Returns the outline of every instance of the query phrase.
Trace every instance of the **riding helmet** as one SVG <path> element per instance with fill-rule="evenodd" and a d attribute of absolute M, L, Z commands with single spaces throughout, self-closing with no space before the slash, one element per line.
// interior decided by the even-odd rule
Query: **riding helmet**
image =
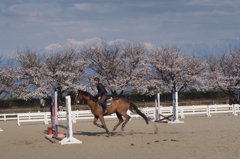
<path fill-rule="evenodd" d="M 100 80 L 97 76 L 96 78 L 95 76 L 94 81 L 98 81 L 99 83 Z"/>

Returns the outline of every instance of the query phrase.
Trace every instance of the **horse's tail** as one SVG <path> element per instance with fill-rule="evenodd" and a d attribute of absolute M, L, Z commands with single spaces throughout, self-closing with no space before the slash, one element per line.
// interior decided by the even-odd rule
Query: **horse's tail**
<path fill-rule="evenodd" d="M 133 111 L 133 110 L 139 115 L 143 118 L 144 118 L 144 119 L 147 125 L 149 121 L 148 120 L 147 116 L 141 112 L 135 104 L 131 103 L 130 104 L 130 111 L 134 112 Z"/>

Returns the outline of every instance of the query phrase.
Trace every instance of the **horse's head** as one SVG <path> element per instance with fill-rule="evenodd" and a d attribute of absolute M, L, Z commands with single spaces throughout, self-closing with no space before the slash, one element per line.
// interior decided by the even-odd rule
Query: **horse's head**
<path fill-rule="evenodd" d="M 83 91 L 82 90 L 78 90 L 75 100 L 78 105 L 83 99 Z"/>
<path fill-rule="evenodd" d="M 91 100 L 95 101 L 94 97 L 89 93 L 85 91 L 80 90 L 79 89 L 75 100 L 77 104 L 78 103 L 79 103 L 84 100 Z"/>

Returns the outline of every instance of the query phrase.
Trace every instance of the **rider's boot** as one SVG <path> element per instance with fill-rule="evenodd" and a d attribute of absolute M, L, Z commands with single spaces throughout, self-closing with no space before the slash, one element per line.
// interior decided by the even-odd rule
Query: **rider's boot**
<path fill-rule="evenodd" d="M 103 113 L 105 116 L 108 112 L 106 108 L 106 105 L 105 104 L 101 104 L 101 105 L 103 109 Z"/>

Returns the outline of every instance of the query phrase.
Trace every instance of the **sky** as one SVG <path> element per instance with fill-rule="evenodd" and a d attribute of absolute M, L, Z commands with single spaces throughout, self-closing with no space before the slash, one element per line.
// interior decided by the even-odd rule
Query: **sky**
<path fill-rule="evenodd" d="M 77 46 L 92 45 L 104 40 L 109 43 L 130 41 L 131 42 L 144 42 L 148 47 L 165 45 L 176 46 L 180 47 L 189 52 L 194 52 L 198 54 L 210 51 L 222 51 L 230 47 L 240 47 L 240 0 L 84 0 L 0 0 L 0 56 L 7 57 L 15 55 L 17 51 L 28 48 L 42 52 L 48 52 L 70 46 Z"/>

